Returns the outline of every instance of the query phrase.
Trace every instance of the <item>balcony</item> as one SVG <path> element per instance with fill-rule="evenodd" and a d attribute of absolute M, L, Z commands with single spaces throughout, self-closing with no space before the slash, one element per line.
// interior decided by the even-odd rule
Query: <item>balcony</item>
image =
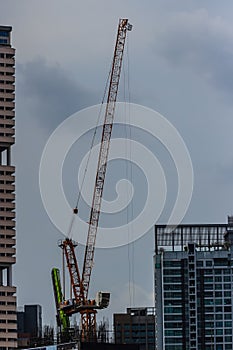
<path fill-rule="evenodd" d="M 16 287 L 12 286 L 0 286 L 0 292 L 4 292 L 7 293 L 8 296 L 10 292 L 11 294 L 12 292 L 12 295 L 16 293 Z"/>
<path fill-rule="evenodd" d="M 15 49 L 11 47 L 5 46 L 4 47 L 0 47 L 0 53 L 4 53 L 9 55 L 13 55 L 14 57 L 15 53 Z"/>
<path fill-rule="evenodd" d="M 10 65 L 15 66 L 15 59 L 13 58 L 0 58 L 0 63 L 4 63 Z"/>
<path fill-rule="evenodd" d="M 0 264 L 15 264 L 16 260 L 15 256 L 0 256 Z"/>
<path fill-rule="evenodd" d="M 0 127 L 0 135 L 3 136 L 10 136 L 15 134 L 15 129 L 11 127 L 7 126 L 3 127 Z"/>
<path fill-rule="evenodd" d="M 12 110 L 2 110 L 4 111 L 0 111 L 0 118 L 5 120 L 3 121 L 6 122 L 8 120 L 10 120 L 14 118 L 15 116 L 15 112 Z M 1 87 L 1 83 L 0 85 Z"/>
<path fill-rule="evenodd" d="M 14 127 L 15 125 L 15 120 L 13 119 L 4 119 L 0 118 L 0 124 L 6 126 L 4 127 L 9 129 Z"/>
<path fill-rule="evenodd" d="M 0 83 L 0 89 L 5 89 L 11 91 L 15 91 L 15 86 L 12 84 L 10 84 Z"/>
<path fill-rule="evenodd" d="M 0 193 L 9 192 L 14 192 L 15 190 L 15 185 L 13 184 L 0 183 Z"/>
<path fill-rule="evenodd" d="M 3 73 L 1 72 L 6 73 L 10 73 L 15 74 L 15 70 L 14 67 L 0 67 L 0 73 Z"/>
<path fill-rule="evenodd" d="M 15 212 L 13 211 L 8 211 L 10 210 L 5 211 L 1 210 L 2 209 L 0 204 L 0 218 L 1 217 L 3 217 L 9 219 L 14 219 L 15 217 Z"/>
<path fill-rule="evenodd" d="M 13 101 L 0 101 L 0 106 L 7 107 L 13 109 L 15 109 L 15 102 Z"/>
<path fill-rule="evenodd" d="M 6 229 L 1 229 L 1 233 L 2 235 L 6 235 L 14 237 L 15 235 L 15 229 L 13 228 L 9 228 L 11 229 L 8 228 Z"/>
<path fill-rule="evenodd" d="M 15 138 L 10 136 L 0 136 L 0 148 L 4 149 L 14 144 L 15 142 Z"/>
<path fill-rule="evenodd" d="M 14 248 L 4 247 L 0 247 L 0 259 L 1 258 L 6 256 L 4 255 L 1 256 L 1 254 L 4 254 L 15 255 L 16 249 Z"/>
<path fill-rule="evenodd" d="M 12 219 L 4 220 L 0 218 L 0 226 L 9 227 L 13 228 L 14 226 L 15 228 L 15 221 Z"/>

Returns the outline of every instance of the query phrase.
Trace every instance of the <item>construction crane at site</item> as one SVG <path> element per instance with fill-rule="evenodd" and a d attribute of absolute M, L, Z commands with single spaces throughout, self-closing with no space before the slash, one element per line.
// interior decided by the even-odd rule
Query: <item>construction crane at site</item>
<path fill-rule="evenodd" d="M 121 71 L 123 55 L 127 31 L 132 30 L 132 25 L 129 24 L 128 19 L 120 19 L 118 29 L 110 77 L 102 135 L 100 146 L 96 176 L 89 222 L 82 274 L 80 272 L 75 252 L 76 243 L 72 239 L 68 237 L 62 241 L 60 245 L 65 256 L 70 278 L 73 295 L 71 300 L 64 300 L 64 294 L 62 291 L 59 272 L 56 268 L 52 269 L 52 275 L 57 313 L 57 319 L 61 332 L 66 332 L 69 327 L 69 316 L 76 313 L 80 313 L 81 317 L 81 341 L 96 341 L 96 317 L 97 309 L 101 309 L 105 308 L 109 305 L 110 293 L 98 292 L 96 299 L 89 299 L 88 296 L 89 287 L 94 259 L 95 244 L 100 214 L 103 191 L 111 137 L 116 103 Z M 78 214 L 78 206 L 73 209 L 74 214 Z"/>

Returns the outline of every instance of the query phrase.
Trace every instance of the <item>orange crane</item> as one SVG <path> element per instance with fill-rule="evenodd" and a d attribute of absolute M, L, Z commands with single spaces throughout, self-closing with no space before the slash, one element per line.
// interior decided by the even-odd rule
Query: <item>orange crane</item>
<path fill-rule="evenodd" d="M 85 251 L 82 275 L 80 274 L 77 260 L 75 252 L 76 243 L 69 238 L 62 241 L 61 246 L 65 255 L 73 293 L 73 297 L 71 301 L 65 300 L 59 305 L 60 310 L 64 311 L 66 315 L 71 315 L 77 312 L 81 314 L 81 341 L 96 341 L 96 317 L 97 309 L 102 309 L 108 306 L 110 298 L 110 293 L 99 292 L 94 300 L 88 299 L 88 294 L 90 281 L 94 259 L 95 244 L 101 207 L 101 203 L 104 185 L 109 149 L 116 103 L 121 71 L 124 48 L 127 31 L 133 30 L 127 19 L 120 19 L 119 22 L 116 42 L 111 70 L 109 86 L 101 141 L 98 162 L 95 184 L 90 215 L 86 246 Z M 75 215 L 79 212 L 77 207 L 73 211 Z"/>

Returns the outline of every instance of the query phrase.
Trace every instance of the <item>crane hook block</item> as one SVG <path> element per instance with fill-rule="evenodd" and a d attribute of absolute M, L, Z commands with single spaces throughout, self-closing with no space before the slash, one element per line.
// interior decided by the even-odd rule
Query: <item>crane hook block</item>
<path fill-rule="evenodd" d="M 73 213 L 76 214 L 78 213 L 78 208 L 76 206 L 73 210 Z"/>

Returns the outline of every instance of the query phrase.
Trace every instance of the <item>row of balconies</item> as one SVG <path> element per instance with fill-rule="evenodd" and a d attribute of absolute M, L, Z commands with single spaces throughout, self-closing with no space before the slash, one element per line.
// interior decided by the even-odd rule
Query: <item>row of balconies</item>
<path fill-rule="evenodd" d="M 1 92 L 0 90 L 0 98 L 4 98 L 5 100 L 5 98 L 13 100 L 15 100 L 15 94 L 11 92 Z"/>
<path fill-rule="evenodd" d="M 5 328 L 6 330 L 9 329 L 15 329 L 15 328 L 17 324 L 17 322 L 11 322 L 9 323 L 5 322 L 7 323 L 2 324 L 4 323 L 1 323 L 1 328 Z"/>
<path fill-rule="evenodd" d="M 2 134 L 2 137 L 0 133 L 0 148 L 3 148 L 4 149 L 14 144 L 15 142 L 15 137 L 11 136 L 7 136 L 8 135 L 7 134 Z M 6 136 L 5 136 L 3 135 L 7 135 Z"/>
<path fill-rule="evenodd" d="M 12 56 L 13 54 L 13 57 L 15 53 L 15 49 L 12 47 L 6 46 L 2 46 L 4 47 L 0 47 L 0 53 L 5 53 L 8 57 L 9 55 Z"/>
<path fill-rule="evenodd" d="M 15 255 L 16 252 L 16 248 L 6 247 L 0 247 L 0 261 L 2 257 L 5 257 Z"/>
<path fill-rule="evenodd" d="M 13 91 L 14 93 L 15 89 L 15 85 L 10 83 L 7 84 L 3 83 L 0 82 L 0 89 L 3 89 L 8 91 L 9 93 Z"/>
<path fill-rule="evenodd" d="M 10 137 L 15 134 L 15 129 L 11 127 L 7 126 L 9 127 L 3 127 L 5 128 L 0 127 L 0 135 L 1 137 L 10 136 Z"/>
<path fill-rule="evenodd" d="M 16 242 L 16 240 L 12 238 L 1 238 L 0 240 L 1 244 L 7 245 L 12 247 L 15 246 Z"/>
<path fill-rule="evenodd" d="M 1 229 L 1 235 L 10 236 L 14 237 L 15 235 L 15 229 L 13 228 L 6 228 L 8 229 L 4 228 L 6 229 Z"/>
<path fill-rule="evenodd" d="M 11 65 L 13 68 L 15 65 L 15 59 L 13 58 L 0 58 L 0 65 L 1 63 Z"/>
<path fill-rule="evenodd" d="M 10 184 L 2 183 L 0 182 L 0 193 L 5 193 L 14 192 L 15 190 L 15 186 L 14 184 Z M 1 178 L 0 180 L 1 181 Z"/>
<path fill-rule="evenodd" d="M 3 218 L 1 217 L 13 219 L 15 218 L 15 212 L 11 210 L 2 210 L 1 205 L 0 208 L 0 217 Z"/>
<path fill-rule="evenodd" d="M 7 294 L 8 295 L 12 295 L 16 293 L 16 287 L 14 286 L 0 286 L 0 293 L 3 292 Z"/>
<path fill-rule="evenodd" d="M 0 69 L 0 74 L 3 73 L 10 73 L 15 74 L 15 69 L 16 68 L 12 67 L 1 66 Z"/>
<path fill-rule="evenodd" d="M 0 264 L 15 264 L 16 260 L 15 256 L 0 256 Z"/>
<path fill-rule="evenodd" d="M 0 165 L 0 176 L 12 175 L 15 171 L 15 167 L 14 166 L 10 166 Z"/>
<path fill-rule="evenodd" d="M 13 210 L 15 209 L 15 202 L 2 202 L 1 200 L 0 205 L 0 210 L 4 209 L 8 209 Z"/>
<path fill-rule="evenodd" d="M 17 339 L 13 340 L 12 341 L 10 337 L 10 340 L 9 338 L 5 341 L 1 341 L 0 339 L 0 347 L 3 349 L 13 349 L 17 348 Z"/>
<path fill-rule="evenodd" d="M 12 120 L 15 116 L 15 111 L 11 110 L 3 110 L 5 111 L 0 110 L 0 118 L 5 120 Z"/>
<path fill-rule="evenodd" d="M 15 102 L 13 101 L 7 101 L 3 100 L 5 101 L 0 101 L 0 106 L 3 107 L 8 107 L 14 109 L 15 109 Z"/>
<path fill-rule="evenodd" d="M 1 339 L 5 338 L 7 341 L 7 348 L 5 349 L 12 349 L 9 344 L 14 341 L 13 340 L 13 338 L 16 342 L 17 340 L 17 331 L 15 332 L 0 332 L 0 339 Z M 0 348 L 1 348 L 3 341 L 0 340 Z"/>
<path fill-rule="evenodd" d="M 1 220 L 0 218 L 0 229 L 3 230 L 1 229 L 6 229 L 7 227 L 14 228 L 15 226 L 15 221 L 13 220 Z"/>
<path fill-rule="evenodd" d="M 15 300 L 15 305 L 0 305 L 0 310 L 3 311 L 15 311 L 16 307 L 16 302 Z"/>
<path fill-rule="evenodd" d="M 15 83 L 15 76 L 13 75 L 1 75 L 0 73 L 0 80 L 1 84 L 5 84 L 6 82 L 6 85 L 8 81 L 9 82 L 13 84 Z"/>
<path fill-rule="evenodd" d="M 14 127 L 15 125 L 15 121 L 14 119 L 10 119 L 7 117 L 2 117 L 4 118 L 0 118 L 0 123 L 1 127 Z"/>
<path fill-rule="evenodd" d="M 12 201 L 15 200 L 15 194 L 13 193 L 2 193 L 0 197 L 2 198 L 0 199 L 11 199 Z"/>

